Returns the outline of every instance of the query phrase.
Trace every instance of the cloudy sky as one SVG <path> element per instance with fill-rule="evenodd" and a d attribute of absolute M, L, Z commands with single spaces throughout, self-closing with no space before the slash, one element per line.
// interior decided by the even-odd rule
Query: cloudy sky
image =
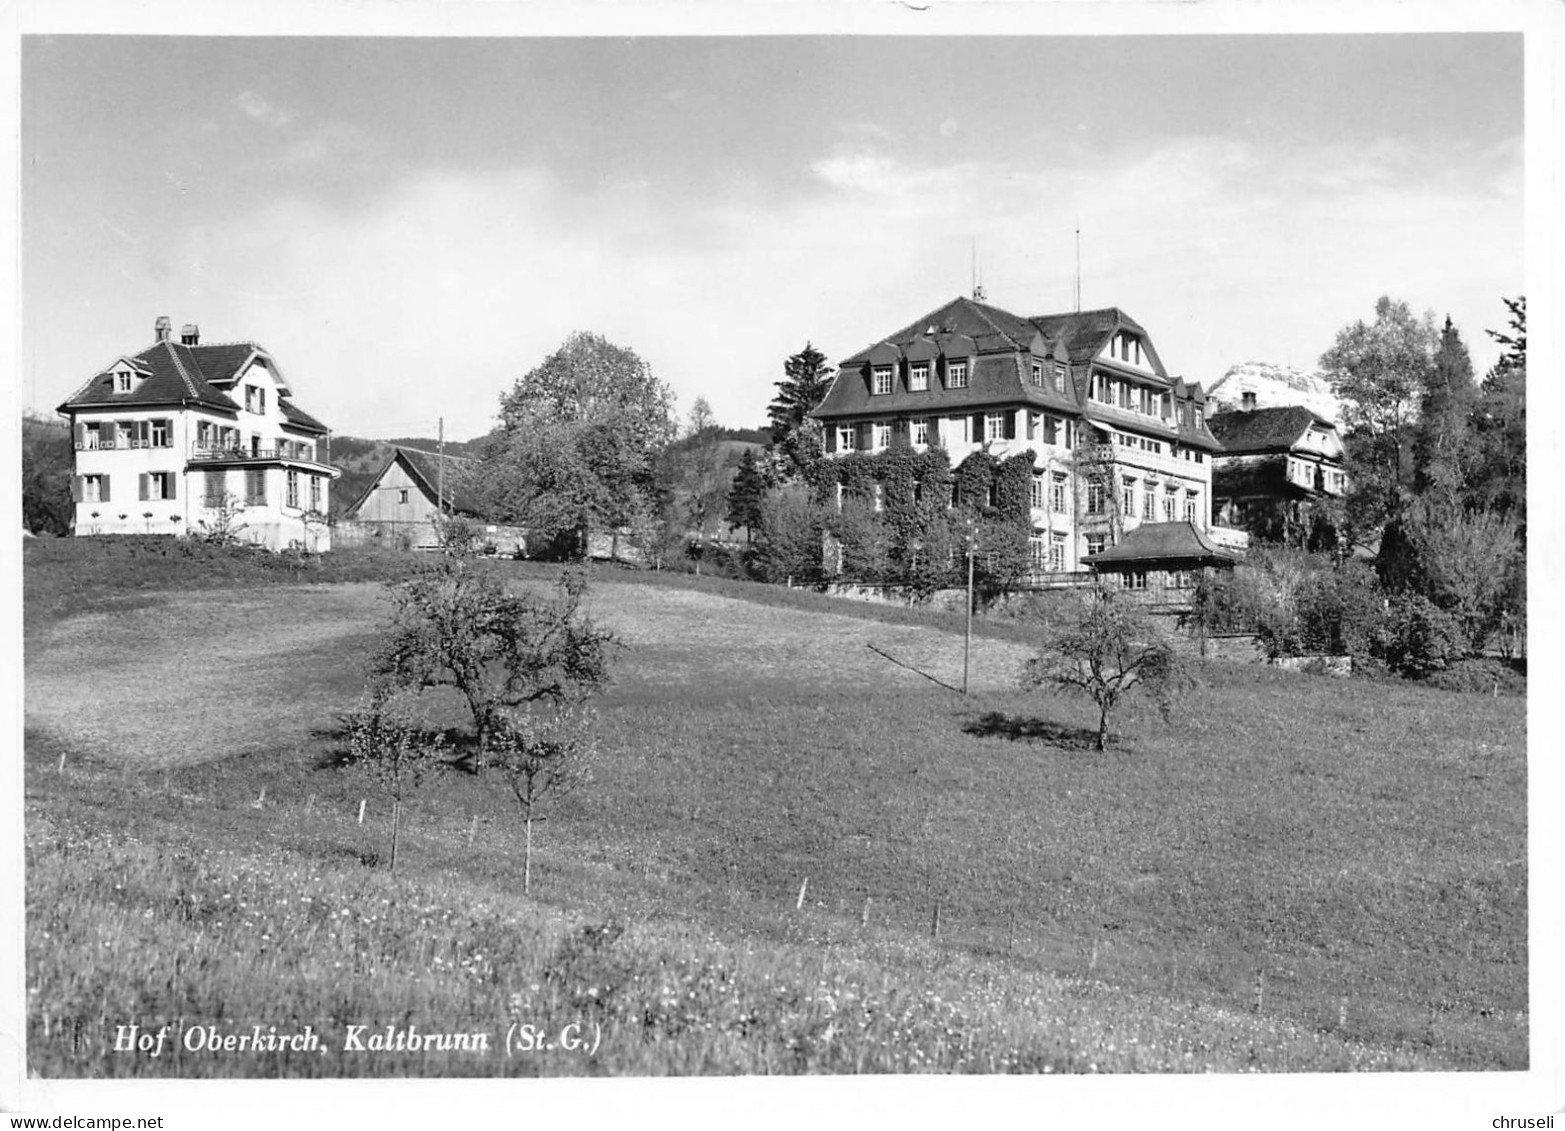
<path fill-rule="evenodd" d="M 1504 325 L 1501 296 L 1522 293 L 1522 37 L 1468 34 L 1384 36 L 496 39 L 39 36 L 23 39 L 23 401 L 47 411 L 118 354 L 149 344 L 156 315 L 201 325 L 204 340 L 257 339 L 274 353 L 303 405 L 343 434 L 430 434 L 442 414 L 453 439 L 487 430 L 502 390 L 578 328 L 637 350 L 676 391 L 682 412 L 703 394 L 726 425 L 759 424 L 786 356 L 811 340 L 836 361 L 970 288 L 974 242 L 990 302 L 1024 315 L 1072 308 L 1075 228 L 1080 224 L 1083 307 L 1119 305 L 1148 328 L 1170 370 L 1209 384 L 1237 361 L 1312 365 L 1342 325 L 1371 313 L 1382 292 L 1456 320 L 1482 373 L 1496 354 L 1483 329 Z"/>

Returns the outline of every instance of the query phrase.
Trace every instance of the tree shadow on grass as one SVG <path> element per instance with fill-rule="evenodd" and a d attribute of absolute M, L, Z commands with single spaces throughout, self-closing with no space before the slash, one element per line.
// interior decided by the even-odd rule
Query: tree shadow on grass
<path fill-rule="evenodd" d="M 355 763 L 351 747 L 349 722 L 344 718 L 340 718 L 334 723 L 313 728 L 309 737 L 316 746 L 312 768 L 317 771 L 343 769 Z M 444 738 L 447 752 L 444 762 L 445 768 L 470 773 L 477 773 L 479 762 L 476 738 L 470 732 L 458 727 L 442 727 L 433 732 Z"/>
<path fill-rule="evenodd" d="M 1009 715 L 994 710 L 967 722 L 963 729 L 965 733 L 980 737 L 1000 737 L 1015 741 L 1034 740 L 1065 749 L 1096 750 L 1097 732 L 1093 729 L 1058 723 L 1049 720 L 1020 715 Z"/>

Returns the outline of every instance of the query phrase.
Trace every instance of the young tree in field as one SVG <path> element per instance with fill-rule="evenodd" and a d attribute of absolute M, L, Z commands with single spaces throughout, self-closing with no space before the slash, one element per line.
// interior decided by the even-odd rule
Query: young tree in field
<path fill-rule="evenodd" d="M 501 400 L 502 433 L 488 446 L 479 477 L 495 517 L 557 539 L 573 539 L 585 553 L 587 532 L 603 525 L 617 532 L 654 493 L 654 460 L 674 434 L 672 392 L 634 352 L 589 333 L 574 333 L 557 352 L 523 376 Z"/>
<path fill-rule="evenodd" d="M 1022 683 L 1045 691 L 1087 695 L 1099 709 L 1096 750 L 1106 749 L 1109 717 L 1130 694 L 1153 699 L 1166 719 L 1170 714 L 1176 692 L 1191 682 L 1172 646 L 1135 603 L 1104 589 L 1081 596 L 1074 611 L 1049 625 L 1038 656 L 1026 663 Z"/>
<path fill-rule="evenodd" d="M 392 800 L 392 830 L 389 869 L 394 872 L 397 860 L 401 817 L 406 803 L 422 783 L 426 775 L 441 764 L 445 750 L 444 737 L 432 731 L 425 721 L 415 714 L 408 696 L 381 684 L 369 690 L 358 708 L 348 718 L 350 755 L 374 784 Z"/>
<path fill-rule="evenodd" d="M 467 558 L 452 553 L 392 588 L 393 614 L 371 663 L 374 677 L 393 687 L 416 689 L 451 687 L 463 696 L 473 720 L 479 754 L 483 758 L 507 710 L 543 703 L 557 705 L 581 701 L 601 690 L 608 682 L 607 654 L 613 635 L 596 627 L 581 609 L 587 585 L 582 574 L 566 572 L 554 597 L 509 592 L 500 576 Z"/>
<path fill-rule="evenodd" d="M 808 415 L 822 402 L 830 388 L 834 373 L 826 364 L 824 355 L 807 342 L 804 349 L 785 360 L 785 379 L 776 383 L 777 395 L 768 407 L 769 425 L 774 446 L 785 454 L 794 475 L 799 473 L 823 455 L 821 426 Z"/>
<path fill-rule="evenodd" d="M 530 894 L 531 865 L 535 824 L 543 807 L 589 781 L 596 749 L 593 730 L 595 714 L 579 701 L 566 701 L 507 710 L 501 716 L 490 746 L 489 762 L 503 777 L 519 807 L 525 828 L 523 894 Z"/>
<path fill-rule="evenodd" d="M 728 506 L 726 520 L 730 526 L 742 526 L 746 529 L 747 543 L 753 541 L 754 530 L 760 526 L 762 518 L 762 505 L 766 490 L 766 484 L 757 464 L 753 449 L 747 449 L 742 457 L 727 498 Z"/>
<path fill-rule="evenodd" d="M 1371 324 L 1360 321 L 1339 331 L 1335 342 L 1319 362 L 1341 403 L 1347 436 L 1347 463 L 1351 488 L 1346 515 L 1355 540 L 1363 541 L 1397 515 L 1410 482 L 1403 447 L 1422 392 L 1431 386 L 1433 361 L 1439 337 L 1431 316 L 1416 318 L 1406 304 L 1383 297 L 1377 301 L 1375 321 Z"/>

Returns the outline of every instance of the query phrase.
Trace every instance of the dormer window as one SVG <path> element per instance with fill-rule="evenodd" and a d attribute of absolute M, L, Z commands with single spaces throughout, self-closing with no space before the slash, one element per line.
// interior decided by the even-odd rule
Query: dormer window
<path fill-rule="evenodd" d="M 1061 393 L 1065 393 L 1066 370 L 1066 366 L 1057 362 L 1053 367 L 1053 386 L 1055 391 Z"/>
<path fill-rule="evenodd" d="M 968 370 L 967 361 L 947 361 L 947 387 L 953 389 L 966 388 L 968 383 Z"/>
<path fill-rule="evenodd" d="M 914 392 L 927 391 L 929 378 L 929 362 L 912 362 L 909 368 L 909 389 Z"/>
<path fill-rule="evenodd" d="M 1204 410 L 1197 407 L 1194 411 L 1194 427 L 1198 430 L 1204 428 Z"/>
<path fill-rule="evenodd" d="M 132 391 L 132 372 L 128 369 L 114 371 L 114 375 L 115 389 L 116 393 L 128 393 Z"/>
<path fill-rule="evenodd" d="M 264 414 L 266 401 L 265 394 L 265 389 L 257 386 L 245 385 L 247 411 L 256 414 Z"/>
<path fill-rule="evenodd" d="M 872 370 L 872 394 L 877 395 L 886 395 L 892 393 L 893 377 L 893 368 L 887 364 L 883 366 L 874 366 Z"/>
<path fill-rule="evenodd" d="M 1041 361 L 1034 360 L 1031 364 L 1031 382 L 1034 387 L 1043 387 L 1044 383 L 1044 367 Z"/>

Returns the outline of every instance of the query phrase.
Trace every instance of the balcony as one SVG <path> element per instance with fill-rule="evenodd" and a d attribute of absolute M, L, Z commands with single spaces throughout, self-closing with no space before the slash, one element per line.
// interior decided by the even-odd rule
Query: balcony
<path fill-rule="evenodd" d="M 308 457 L 294 454 L 292 450 L 277 447 L 252 449 L 244 447 L 226 448 L 197 446 L 190 451 L 189 460 L 191 464 L 215 465 L 286 461 L 322 467 L 328 466 L 312 456 Z"/>

